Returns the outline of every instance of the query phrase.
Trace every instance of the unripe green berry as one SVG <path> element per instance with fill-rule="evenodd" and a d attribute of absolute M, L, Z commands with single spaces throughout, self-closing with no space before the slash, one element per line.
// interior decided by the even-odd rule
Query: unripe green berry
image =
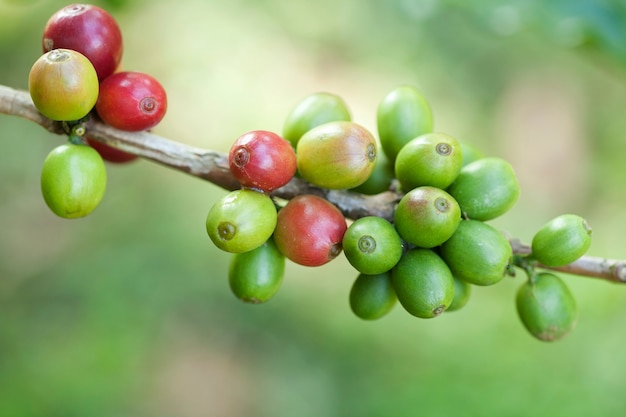
<path fill-rule="evenodd" d="M 50 209 L 57 215 L 64 218 L 79 218 L 88 215 L 101 203 L 106 187 L 106 169 L 103 159 L 96 150 L 87 145 L 79 145 L 67 143 L 57 147 L 50 152 L 44 161 L 41 174 L 41 187 L 43 198 Z"/>
<path fill-rule="evenodd" d="M 233 254 L 231 260 L 229 270 L 229 285 L 233 294 L 244 302 L 256 304 L 266 302 L 276 294 L 280 287 L 283 279 L 285 266 L 285 256 L 278 250 L 272 238 L 257 248 L 247 252 Z"/>
<path fill-rule="evenodd" d="M 372 275 L 379 274 L 391 270 L 399 260 L 403 252 L 403 242 L 392 224 L 383 218 L 372 216 L 367 216 L 354 221 L 348 228 L 343 238 L 342 244 L 345 255 L 351 265 L 361 273 Z"/>
<path fill-rule="evenodd" d="M 494 284 L 502 280 L 505 275 L 509 270 L 512 257 L 512 249 L 506 237 L 498 230 L 486 223 L 475 220 L 462 220 L 454 234 L 445 242 L 441 245 L 440 254 L 450 268 L 455 277 L 475 285 L 485 286 Z"/>
<path fill-rule="evenodd" d="M 519 288 L 516 299 L 517 312 L 523 324 L 532 335 L 542 341 L 555 341 L 560 339 L 570 332 L 575 325 L 577 318 L 577 307 L 575 299 L 566 284 L 556 275 L 549 273 L 541 273 L 536 275 Z"/>
<path fill-rule="evenodd" d="M 384 152 L 391 161 L 395 161 L 397 155 L 401 148 L 411 140 L 426 133 L 433 132 L 433 118 L 432 111 L 428 102 L 422 93 L 414 87 L 409 85 L 402 85 L 391 90 L 380 103 L 377 110 L 377 126 L 381 145 Z"/>
<path fill-rule="evenodd" d="M 454 182 L 446 189 L 457 201 L 464 215 L 470 219 L 486 221 L 493 219 L 507 212 L 515 203 L 519 197 L 520 187 L 512 167 L 508 162 L 500 158 L 490 157 L 476 160 L 464 166 Z"/>
<path fill-rule="evenodd" d="M 585 254 L 591 244 L 591 236 L 592 230 L 584 218 L 573 214 L 564 214 L 553 219 L 540 228 L 534 236 L 532 242 L 532 256 L 543 265 L 551 267 L 563 266 L 573 262 Z"/>
<path fill-rule="evenodd" d="M 454 283 L 452 273 L 446 264 L 436 253 L 429 249 L 411 249 L 403 255 L 400 261 L 392 271 L 392 283 L 400 304 L 411 314 L 421 318 L 431 318 L 436 317 L 443 313 L 452 302 L 454 295 Z"/>
<path fill-rule="evenodd" d="M 277 221 L 277 213 L 273 202 L 269 196 L 253 190 L 242 189 L 230 192 L 214 204 L 207 215 L 206 224 L 207 233 L 215 245 L 222 250 L 234 253 L 243 253 L 259 247 L 269 239 L 275 228 Z"/>
<path fill-rule="evenodd" d="M 403 189 L 407 191 L 420 186 L 432 186 L 443 189 L 449 186 L 457 177 L 461 169 L 463 160 L 461 147 L 457 140 L 450 136 L 443 133 L 427 133 L 410 141 L 400 149 L 395 162 L 395 173 Z"/>
<path fill-rule="evenodd" d="M 349 295 L 349 300 L 350 306 L 355 315 L 364 320 L 375 320 L 385 315 L 395 306 L 397 299 L 395 292 L 391 283 L 391 272 L 386 272 L 381 274 L 373 275 L 360 274 L 354 282 Z"/>

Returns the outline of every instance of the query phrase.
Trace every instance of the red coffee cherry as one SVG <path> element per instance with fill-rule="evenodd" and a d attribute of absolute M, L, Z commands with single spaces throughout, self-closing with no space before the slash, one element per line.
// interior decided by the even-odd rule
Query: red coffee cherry
<path fill-rule="evenodd" d="M 317 266 L 325 264 L 338 256 L 342 251 L 342 240 L 347 228 L 347 224 L 343 215 L 333 204 L 322 198 L 312 195 L 299 195 L 288 202 L 286 206 L 279 210 L 276 228 L 274 235 L 275 242 L 280 251 L 289 259 L 298 264 L 306 266 Z"/>
<path fill-rule="evenodd" d="M 86 4 L 73 4 L 60 9 L 50 17 L 44 29 L 42 44 L 44 53 L 54 49 L 63 48 L 78 51 L 87 57 L 93 65 L 100 81 L 114 73 L 120 63 L 123 51 L 121 31 L 115 19 L 106 11 L 98 7 Z"/>
<path fill-rule="evenodd" d="M 165 115 L 167 107 L 166 92 L 160 83 L 154 78 L 149 75 L 138 72 L 119 72 L 108 77 L 100 83 L 100 94 L 96 103 L 96 110 L 101 119 L 106 123 L 121 130 L 130 131 L 138 131 L 150 129 L 158 124 Z"/>
<path fill-rule="evenodd" d="M 243 187 L 256 189 L 268 193 L 288 183 L 296 172 L 296 155 L 291 145 L 287 140 L 276 134 L 268 131 L 256 130 L 247 133 L 239 137 L 233 144 L 229 153 L 229 164 L 230 170 Z"/>

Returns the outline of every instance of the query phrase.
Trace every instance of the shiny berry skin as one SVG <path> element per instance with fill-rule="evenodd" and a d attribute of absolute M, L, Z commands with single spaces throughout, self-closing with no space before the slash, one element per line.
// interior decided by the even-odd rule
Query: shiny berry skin
<path fill-rule="evenodd" d="M 233 144 L 229 153 L 229 169 L 243 187 L 256 189 L 267 193 L 288 183 L 293 177 L 296 171 L 296 155 L 290 143 L 279 135 L 268 131 L 256 130 L 247 133 L 239 137 Z"/>
<path fill-rule="evenodd" d="M 563 266 L 575 261 L 586 253 L 591 244 L 591 239 L 592 229 L 584 218 L 574 214 L 564 214 L 554 218 L 539 229 L 532 239 L 532 257 L 544 265 L 551 267 L 558 267 Z"/>
<path fill-rule="evenodd" d="M 373 135 L 365 128 L 357 123 L 345 121 L 335 121 L 320 125 L 306 132 L 300 139 L 296 148 L 298 172 L 302 178 L 317 186 L 332 189 L 345 189 L 357 187 L 365 182 L 373 172 L 377 161 L 378 147 Z"/>
<path fill-rule="evenodd" d="M 166 93 L 162 85 L 154 78 L 147 74 L 139 72 L 118 72 L 108 77 L 100 83 L 100 94 L 96 103 L 96 110 L 101 119 L 111 126 L 121 130 L 130 131 L 140 131 L 149 129 L 157 125 L 165 115 L 167 108 L 167 100 Z"/>
<path fill-rule="evenodd" d="M 296 197 L 289 201 L 278 213 L 278 218 L 274 238 L 276 244 L 280 251 L 289 259 L 298 264 L 306 266 L 319 266 L 327 263 L 337 257 L 342 251 L 342 240 L 347 228 L 347 224 L 343 215 L 333 204 L 322 198 L 312 195 L 303 194 Z"/>
<path fill-rule="evenodd" d="M 263 244 L 257 248 L 247 252 L 233 254 L 230 264 L 228 275 L 230 288 L 234 295 L 244 302 L 255 304 L 267 302 L 277 293 L 280 288 L 284 276 L 285 264 L 285 257 L 278 249 L 271 238 Z"/>
<path fill-rule="evenodd" d="M 41 186 L 42 194 L 46 203 L 53 213 L 63 218 L 80 218 L 88 215 L 98 206 L 102 199 L 106 188 L 106 168 L 100 155 L 92 148 L 86 145 L 78 145 L 67 143 L 57 147 L 50 152 L 44 161 L 41 174 Z"/>
<path fill-rule="evenodd" d="M 406 241 L 416 246 L 424 248 L 432 248 L 442 244 L 453 235 L 461 221 L 461 212 L 458 204 L 448 193 L 436 187 L 424 186 L 415 188 L 403 196 L 396 209 L 394 216 L 394 222 L 400 236 Z"/>
<path fill-rule="evenodd" d="M 496 284 L 503 279 L 510 269 L 513 255 L 511 245 L 503 233 L 487 223 L 476 220 L 462 220 L 452 237 L 442 244 L 439 250 L 439 254 L 445 261 L 456 278 L 460 279 L 474 285 L 485 286 Z"/>
<path fill-rule="evenodd" d="M 456 139 L 446 134 L 437 132 L 424 134 L 410 141 L 401 148 L 397 155 L 394 167 L 396 176 L 405 192 L 420 186 L 432 186 L 443 189 L 449 186 L 457 177 L 462 167 L 463 156 L 461 146 Z"/>
<path fill-rule="evenodd" d="M 575 298 L 563 280 L 553 273 L 538 273 L 519 288 L 516 297 L 516 306 L 518 315 L 524 326 L 532 336 L 542 341 L 550 342 L 561 339 L 575 327 L 578 315 L 578 308 Z"/>
<path fill-rule="evenodd" d="M 381 101 L 377 110 L 377 126 L 382 149 L 391 161 L 394 162 L 399 151 L 406 143 L 423 134 L 433 131 L 433 115 L 430 105 L 422 93 L 411 85 L 401 85 L 390 91 Z"/>
<path fill-rule="evenodd" d="M 210 238 L 217 248 L 230 253 L 244 253 L 255 249 L 264 244 L 271 236 L 276 226 L 277 216 L 276 209 L 273 202 L 269 196 L 253 190 L 240 189 L 232 191 L 217 201 L 210 209 L 206 219 L 206 230 Z"/>
<path fill-rule="evenodd" d="M 511 164 L 500 158 L 492 157 L 478 159 L 464 166 L 460 171 L 454 182 L 447 188 L 447 192 L 456 199 L 465 217 L 476 220 L 487 221 L 499 217 L 513 207 L 520 194 L 520 186 L 515 173 Z"/>
<path fill-rule="evenodd" d="M 113 163 L 120 164 L 129 162 L 134 161 L 138 159 L 137 155 L 131 154 L 118 149 L 101 142 L 92 139 L 87 136 L 85 139 L 88 145 L 89 145 L 97 151 L 105 161 Z"/>
<path fill-rule="evenodd" d="M 102 80 L 115 72 L 121 60 L 123 49 L 121 32 L 115 19 L 106 11 L 96 6 L 85 4 L 71 4 L 55 12 L 49 19 L 44 29 L 42 44 L 44 53 L 57 48 L 71 49 L 80 52 L 92 62 L 98 75 L 98 79 Z"/>
<path fill-rule="evenodd" d="M 400 303 L 410 314 L 422 318 L 433 318 L 442 314 L 452 303 L 454 296 L 454 278 L 446 263 L 434 251 L 427 249 L 414 248 L 406 252 L 391 273 L 393 287 Z"/>
<path fill-rule="evenodd" d="M 357 277 L 352 286 L 349 295 L 349 300 L 350 308 L 356 316 L 364 320 L 376 320 L 389 313 L 397 303 L 397 297 L 391 281 L 391 272 L 389 271 L 381 274 L 371 275 L 361 274 Z"/>
<path fill-rule="evenodd" d="M 58 121 L 74 121 L 85 117 L 92 109 L 98 97 L 99 87 L 96 72 L 90 61 L 84 56 L 78 52 L 66 49 L 56 49 L 41 56 L 32 66 L 29 75 L 29 91 L 34 104 L 42 114 L 50 119 Z"/>
<path fill-rule="evenodd" d="M 393 225 L 385 219 L 375 216 L 367 216 L 358 219 L 351 224 L 344 235 L 342 243 L 344 253 L 350 264 L 361 273 L 371 275 L 381 274 L 392 269 L 401 258 L 404 249 L 402 240 Z"/>

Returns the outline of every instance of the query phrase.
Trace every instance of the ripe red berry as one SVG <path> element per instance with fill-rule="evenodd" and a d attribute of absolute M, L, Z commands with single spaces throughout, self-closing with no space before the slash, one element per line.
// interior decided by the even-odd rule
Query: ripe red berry
<path fill-rule="evenodd" d="M 136 160 L 138 158 L 135 154 L 128 153 L 116 148 L 90 138 L 86 137 L 86 142 L 99 153 L 104 160 L 113 163 L 125 163 Z"/>
<path fill-rule="evenodd" d="M 123 48 L 121 32 L 115 19 L 106 11 L 96 6 L 85 4 L 73 4 L 60 9 L 50 17 L 44 29 L 42 44 L 44 53 L 54 49 L 62 48 L 75 50 L 83 54 L 92 62 L 100 81 L 114 73 L 121 60 Z"/>
<path fill-rule="evenodd" d="M 257 189 L 268 193 L 288 183 L 295 174 L 297 166 L 296 155 L 290 143 L 279 135 L 266 131 L 259 130 L 249 132 L 239 137 L 233 144 L 229 153 L 229 166 L 232 173 L 243 187 Z"/>
<path fill-rule="evenodd" d="M 165 115 L 167 107 L 167 100 L 166 93 L 162 85 L 154 78 L 149 75 L 138 72 L 119 72 L 108 77 L 100 83 L 100 94 L 96 103 L 96 110 L 101 119 L 106 123 L 121 130 L 132 131 L 147 130 L 157 125 Z"/>
<path fill-rule="evenodd" d="M 342 251 L 342 240 L 347 228 L 347 224 L 343 215 L 333 204 L 322 198 L 312 195 L 303 194 L 296 197 L 289 201 L 286 206 L 279 210 L 276 228 L 274 234 L 275 243 L 281 252 L 289 259 L 298 264 L 306 266 L 317 266 L 325 264 L 339 255 Z"/>

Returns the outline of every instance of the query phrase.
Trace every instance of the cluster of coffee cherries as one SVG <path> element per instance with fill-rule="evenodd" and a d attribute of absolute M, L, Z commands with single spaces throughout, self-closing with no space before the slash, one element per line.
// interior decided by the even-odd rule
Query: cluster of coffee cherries
<path fill-rule="evenodd" d="M 43 163 L 41 179 L 42 194 L 46 203 L 53 212 L 62 218 L 75 218 L 87 216 L 97 207 L 103 197 L 106 186 L 106 172 L 104 160 L 116 163 L 129 162 L 137 157 L 92 139 L 86 134 L 83 122 L 89 117 L 97 117 L 112 127 L 127 131 L 142 131 L 156 126 L 164 117 L 167 107 L 167 100 L 164 88 L 155 78 L 142 72 L 120 71 L 123 48 L 120 28 L 114 18 L 105 10 L 90 4 L 71 4 L 55 12 L 49 19 L 44 28 L 42 41 L 43 55 L 38 58 L 30 70 L 28 87 L 34 104 L 41 114 L 52 120 L 62 122 L 69 136 L 69 142 L 52 150 Z"/>
<path fill-rule="evenodd" d="M 532 253 L 514 256 L 508 237 L 487 222 L 508 212 L 518 199 L 520 189 L 513 167 L 501 157 L 486 157 L 472 146 L 444 133 L 433 131 L 433 117 L 430 105 L 421 92 L 413 86 L 402 85 L 387 93 L 377 108 L 377 138 L 363 126 L 352 121 L 348 106 L 339 96 L 329 93 L 315 93 L 300 101 L 287 116 L 282 134 L 266 131 L 251 131 L 235 140 L 229 152 L 229 168 L 242 187 L 227 194 L 212 206 L 205 221 L 208 235 L 217 247 L 233 254 L 229 271 L 230 287 L 235 296 L 246 302 L 261 303 L 270 300 L 281 287 L 286 259 L 304 266 L 324 265 L 343 253 L 358 273 L 349 295 L 349 305 L 356 316 L 368 321 L 385 316 L 398 302 L 411 315 L 421 318 L 433 318 L 461 308 L 468 302 L 472 286 L 489 286 L 497 283 L 520 267 L 528 273 L 528 279 L 518 291 L 517 308 L 522 322 L 532 335 L 542 340 L 556 340 L 569 332 L 576 320 L 576 306 L 571 293 L 559 277 L 549 272 L 537 272 L 539 266 L 555 267 L 568 264 L 583 255 L 589 247 L 591 230 L 581 217 L 571 214 L 557 217 L 539 229 L 532 242 Z M 287 201 L 276 198 L 273 191 L 287 184 L 295 175 L 322 189 L 345 190 L 371 195 L 392 190 L 399 196 L 391 220 L 373 215 L 349 220 L 329 201 L 313 194 L 301 194 Z"/>

